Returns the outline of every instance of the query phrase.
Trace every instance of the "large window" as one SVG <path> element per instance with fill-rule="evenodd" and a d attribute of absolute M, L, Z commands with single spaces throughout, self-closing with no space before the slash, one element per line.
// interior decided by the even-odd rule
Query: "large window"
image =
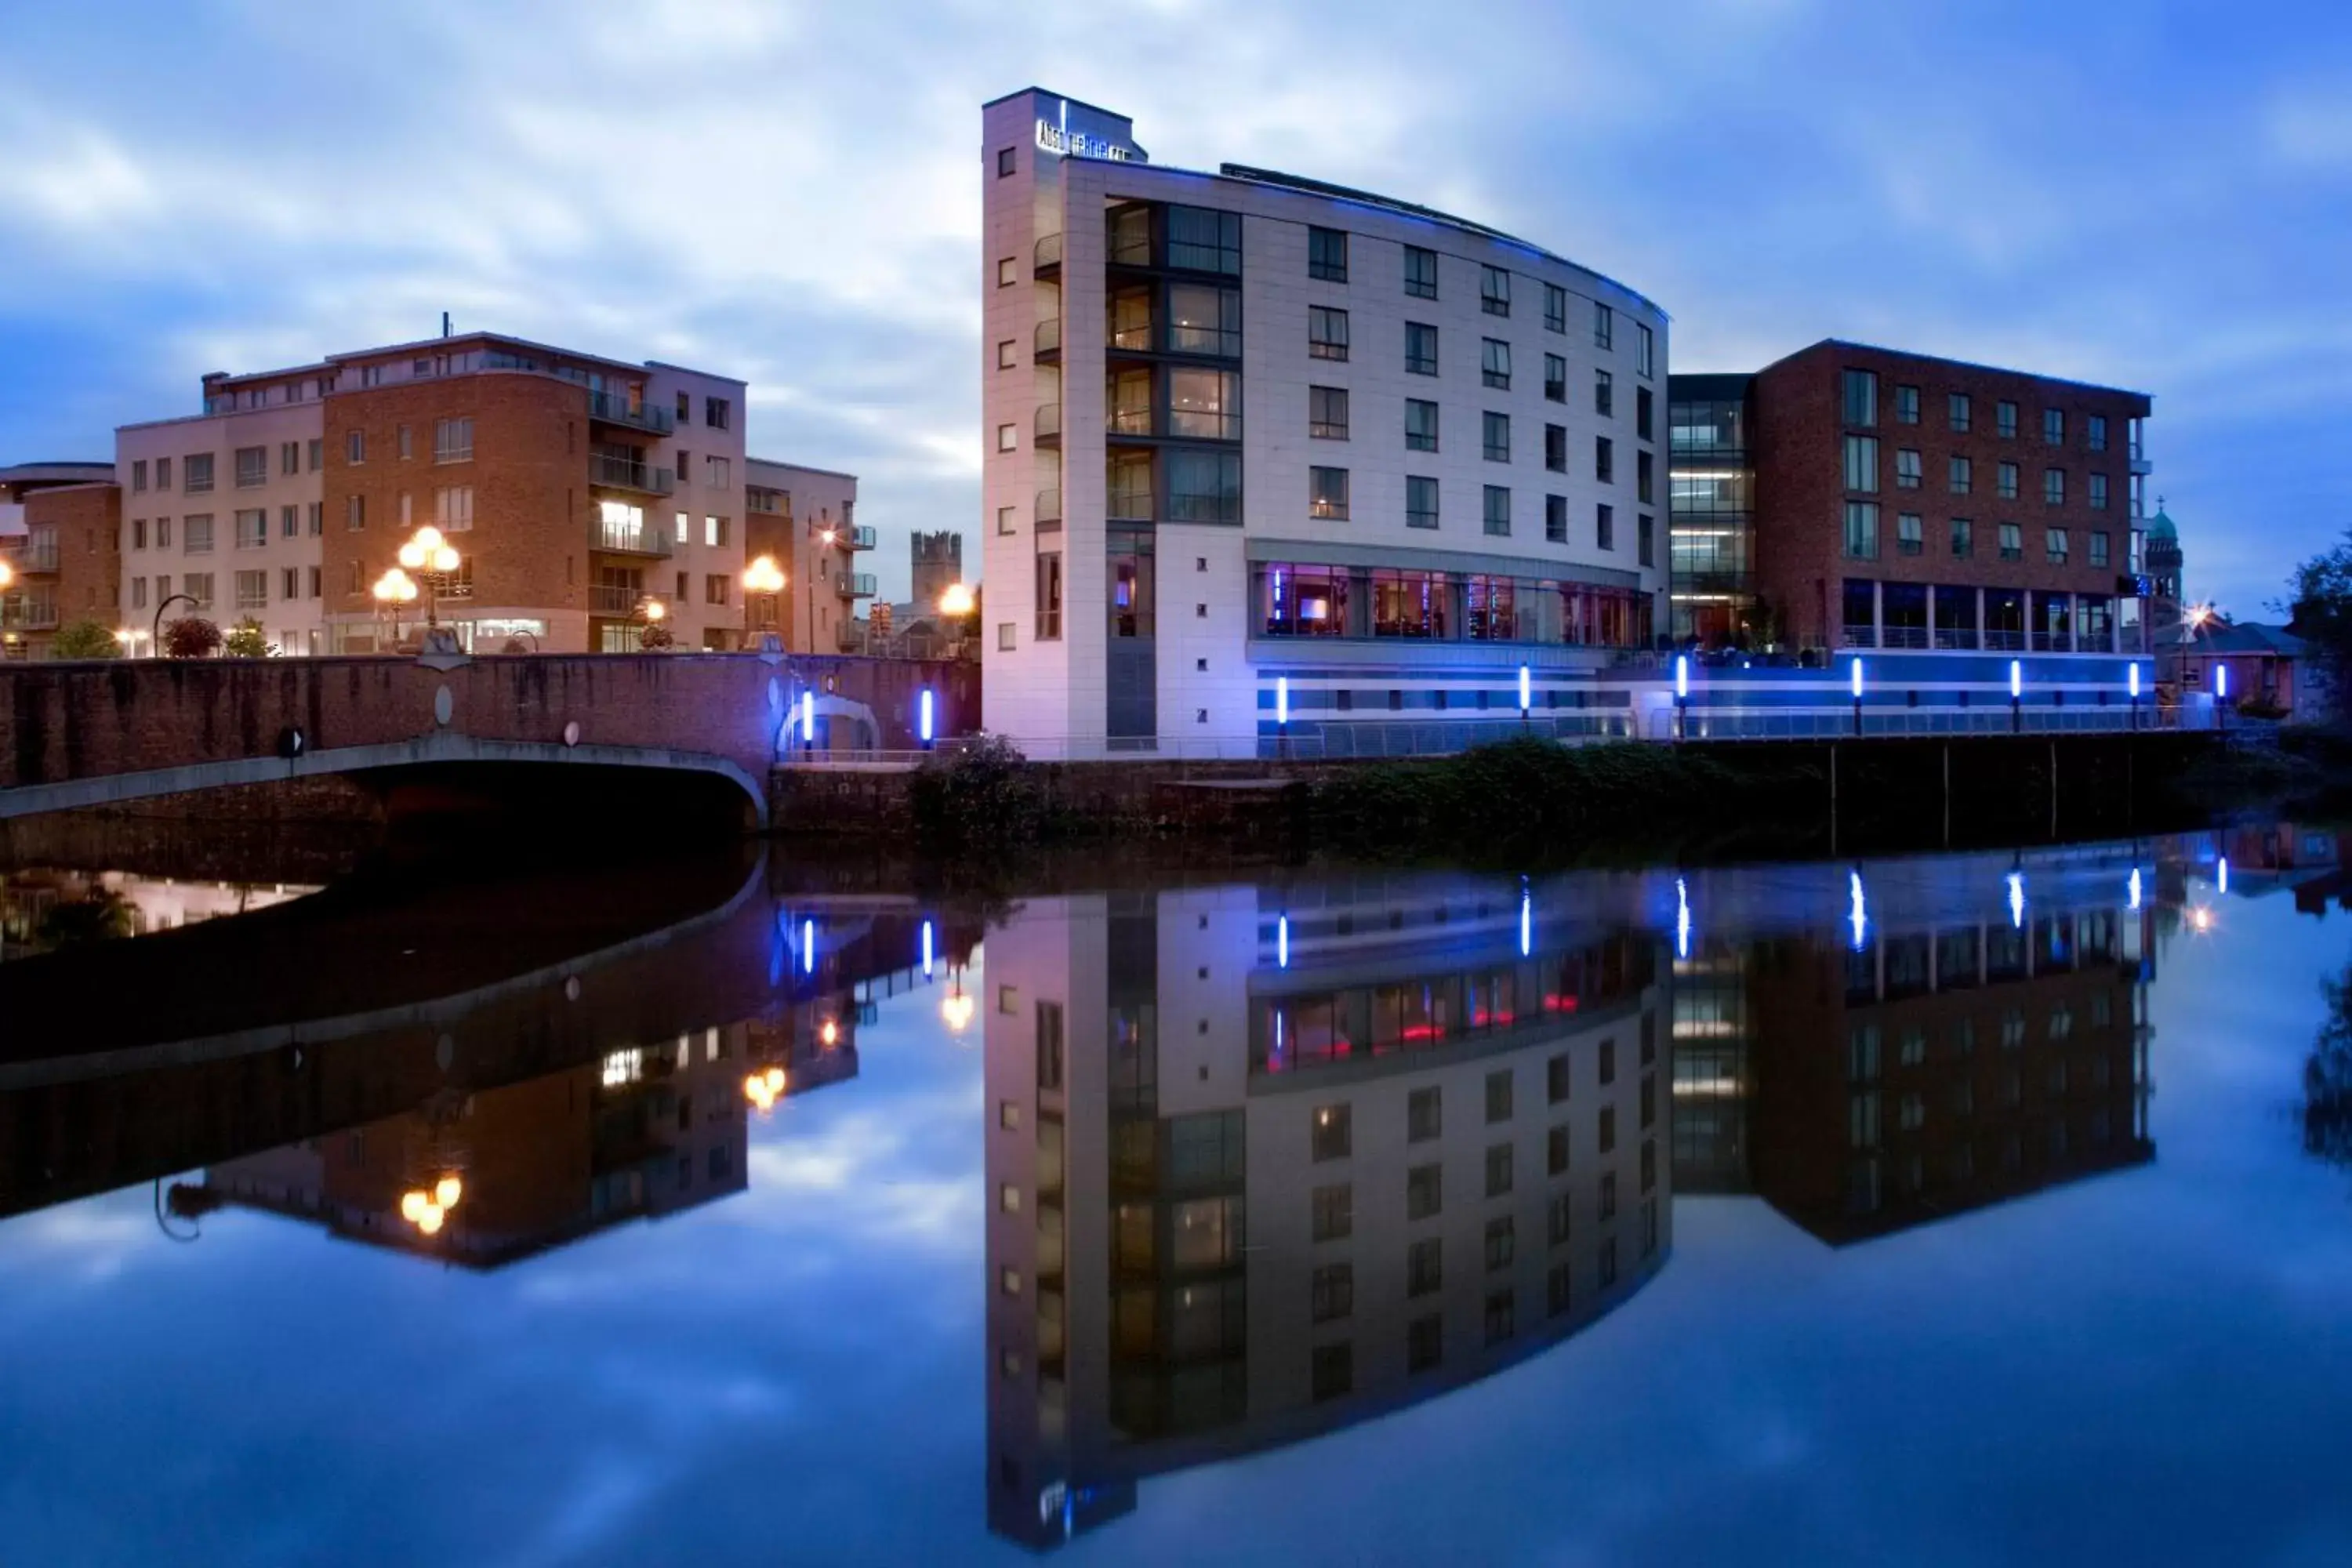
<path fill-rule="evenodd" d="M 1844 489 L 1850 492 L 1874 493 L 1879 489 L 1878 467 L 1878 445 L 1876 437 L 1847 435 L 1843 439 Z"/>
<path fill-rule="evenodd" d="M 1613 417 L 1613 376 L 1606 369 L 1596 369 L 1594 384 L 1594 414 L 1601 417 Z"/>
<path fill-rule="evenodd" d="M 1877 425 L 1877 395 L 1878 380 L 1875 374 L 1865 370 L 1847 369 L 1842 374 L 1842 421 L 1848 426 L 1872 426 Z"/>
<path fill-rule="evenodd" d="M 1566 426 L 1548 424 L 1544 427 L 1544 464 L 1547 470 L 1564 473 L 1568 470 L 1568 432 Z"/>
<path fill-rule="evenodd" d="M 1450 636 L 1448 611 L 1451 591 L 1446 574 L 1375 569 L 1371 574 L 1374 636 L 1412 638 L 1444 639 Z"/>
<path fill-rule="evenodd" d="M 1510 424 L 1508 415 L 1489 411 L 1482 415 L 1483 455 L 1487 461 L 1510 461 Z"/>
<path fill-rule="evenodd" d="M 1191 367 L 1172 367 L 1169 372 L 1168 434 L 1177 437 L 1238 441 L 1241 435 L 1240 400 L 1241 378 L 1237 373 Z"/>
<path fill-rule="evenodd" d="M 1558 495 L 1546 495 L 1545 534 L 1547 543 L 1569 543 L 1568 501 L 1566 497 Z"/>
<path fill-rule="evenodd" d="M 1439 527 L 1439 481 L 1433 477 L 1407 477 L 1407 494 L 1406 524 L 1409 528 L 1435 530 Z"/>
<path fill-rule="evenodd" d="M 1349 392 L 1342 388 L 1310 386 L 1310 438 L 1349 440 Z"/>
<path fill-rule="evenodd" d="M 1482 383 L 1486 387 L 1500 390 L 1508 390 L 1511 384 L 1511 367 L 1510 344 L 1504 340 L 1482 339 Z"/>
<path fill-rule="evenodd" d="M 1349 575 L 1347 567 L 1272 564 L 1265 572 L 1264 628 L 1267 636 L 1341 637 L 1349 635 Z"/>
<path fill-rule="evenodd" d="M 1440 449 L 1439 421 L 1439 405 L 1434 400 L 1407 399 L 1405 405 L 1405 443 L 1408 450 L 1435 452 Z"/>
<path fill-rule="evenodd" d="M 1171 268 L 1237 275 L 1241 272 L 1241 217 L 1239 214 L 1174 205 L 1166 207 L 1167 263 Z"/>
<path fill-rule="evenodd" d="M 266 484 L 268 477 L 268 450 L 266 447 L 241 447 L 235 452 L 236 483 L 238 488 L 256 488 Z"/>
<path fill-rule="evenodd" d="M 1403 247 L 1403 285 L 1405 294 L 1411 298 L 1438 299 L 1438 258 L 1435 251 L 1423 247 L 1408 245 Z"/>
<path fill-rule="evenodd" d="M 1151 529 L 1115 528 L 1107 531 L 1107 559 L 1110 579 L 1108 633 L 1114 638 L 1152 637 L 1155 626 L 1155 540 Z"/>
<path fill-rule="evenodd" d="M 1405 325 L 1405 368 L 1408 373 L 1433 376 L 1439 374 L 1438 329 L 1433 325 L 1407 321 Z"/>
<path fill-rule="evenodd" d="M 1922 554 L 1924 546 L 1924 524 L 1922 515 L 1914 513 L 1899 513 L 1897 520 L 1897 549 L 1900 555 L 1914 556 Z"/>
<path fill-rule="evenodd" d="M 248 509 L 236 511 L 234 518 L 234 547 L 237 549 L 263 548 L 268 541 L 267 509 Z"/>
<path fill-rule="evenodd" d="M 1309 468 L 1309 516 L 1317 520 L 1345 521 L 1349 516 L 1349 470 L 1341 468 L 1318 466 Z"/>
<path fill-rule="evenodd" d="M 1879 553 L 1879 509 L 1875 502 L 1848 500 L 1844 506 L 1843 534 L 1843 552 L 1848 559 L 1876 560 Z"/>
<path fill-rule="evenodd" d="M 1168 351 L 1237 359 L 1242 353 L 1240 290 L 1189 282 L 1171 283 L 1168 289 Z M 1149 292 L 1117 296 L 1114 301 L 1113 337 L 1118 347 L 1150 347 Z"/>
<path fill-rule="evenodd" d="M 1916 449 L 1898 448 L 1896 455 L 1895 482 L 1898 489 L 1914 489 L 1921 488 L 1923 474 L 1922 454 Z"/>
<path fill-rule="evenodd" d="M 1309 277 L 1321 280 L 1345 283 L 1348 279 L 1348 234 L 1344 231 L 1311 226 L 1308 231 Z"/>
<path fill-rule="evenodd" d="M 1613 350 L 1613 310 L 1604 303 L 1595 300 L 1593 307 L 1593 342 L 1595 348 L 1605 351 Z"/>
<path fill-rule="evenodd" d="M 1342 361 L 1349 359 L 1349 313 L 1343 310 L 1317 306 L 1309 308 L 1309 353 L 1312 358 Z"/>
<path fill-rule="evenodd" d="M 471 460 L 474 455 L 474 420 L 470 417 L 438 419 L 436 424 L 434 459 L 436 463 L 453 463 Z"/>
<path fill-rule="evenodd" d="M 1109 518 L 1148 521 L 1155 517 L 1154 455 L 1151 451 L 1115 447 L 1109 452 L 1107 461 L 1107 513 Z M 1011 528 L 1000 528 L 1001 532 L 1011 532 Z"/>
<path fill-rule="evenodd" d="M 1567 331 L 1568 294 L 1565 288 L 1547 282 L 1544 286 L 1544 326 L 1550 331 L 1563 333 Z"/>
<path fill-rule="evenodd" d="M 1510 490 L 1506 487 L 1488 485 L 1484 487 L 1484 532 L 1491 536 L 1507 536 L 1510 532 Z"/>
<path fill-rule="evenodd" d="M 1034 587 L 1035 596 L 1034 637 L 1038 640 L 1058 640 L 1061 635 L 1063 574 L 1061 555 L 1057 552 L 1037 554 L 1034 563 Z"/>
<path fill-rule="evenodd" d="M 1510 316 L 1510 297 L 1511 274 L 1506 269 L 1490 266 L 1481 266 L 1481 308 L 1484 314 L 1504 317 Z"/>
<path fill-rule="evenodd" d="M 1595 438 L 1595 463 L 1594 473 L 1596 480 L 1602 483 L 1613 483 L 1613 442 L 1610 437 L 1599 437 Z"/>
<path fill-rule="evenodd" d="M 1508 576 L 1470 575 L 1464 579 L 1464 627 L 1466 639 L 1475 641 L 1517 641 L 1523 635 L 1516 607 L 1517 584 Z"/>
<path fill-rule="evenodd" d="M 1172 448 L 1165 454 L 1168 477 L 1168 516 L 1171 521 L 1185 522 L 1238 523 L 1242 521 L 1242 465 L 1239 454 Z"/>
<path fill-rule="evenodd" d="M 1596 507 L 1595 521 L 1595 546 L 1601 552 L 1612 552 L 1614 548 L 1613 527 L 1613 505 L 1601 503 Z"/>

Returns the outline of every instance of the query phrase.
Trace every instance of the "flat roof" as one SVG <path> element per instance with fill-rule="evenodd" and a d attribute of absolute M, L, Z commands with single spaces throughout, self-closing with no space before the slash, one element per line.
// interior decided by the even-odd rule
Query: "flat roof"
<path fill-rule="evenodd" d="M 2009 376 L 2153 402 L 2153 395 L 2141 391 L 2086 382 L 2006 366 L 1991 365 L 1929 353 L 1851 340 L 1825 338 L 1770 362 L 1767 368 L 1822 349 L 1856 350 L 1954 366 L 1960 369 Z"/>
<path fill-rule="evenodd" d="M 1052 89 L 1034 84 L 982 102 L 982 110 L 1029 94 L 1041 94 L 1097 113 L 1132 123 L 1132 116 Z"/>
<path fill-rule="evenodd" d="M 562 346 L 541 343 L 512 334 L 488 330 L 473 330 L 426 339 L 329 354 L 320 361 L 249 373 L 213 373 L 203 379 L 205 386 L 232 385 L 332 369 L 361 360 L 389 354 L 416 354 L 461 343 L 495 342 L 547 354 L 631 371 L 659 369 L 677 371 L 740 385 L 749 385 L 742 380 L 698 369 L 656 361 L 632 362 Z"/>
<path fill-rule="evenodd" d="M 845 479 L 856 482 L 859 477 L 855 474 L 815 467 L 811 465 L 747 455 L 747 463 Z"/>
<path fill-rule="evenodd" d="M 31 461 L 0 468 L 0 486 L 26 482 L 83 482 L 111 478 L 115 466 L 112 461 L 58 460 L 55 461 Z"/>

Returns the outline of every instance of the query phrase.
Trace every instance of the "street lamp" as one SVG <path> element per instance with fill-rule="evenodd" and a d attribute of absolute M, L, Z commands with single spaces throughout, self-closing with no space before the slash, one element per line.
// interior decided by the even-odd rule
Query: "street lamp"
<path fill-rule="evenodd" d="M 936 606 L 940 616 L 955 624 L 957 629 L 950 635 L 950 658 L 954 657 L 961 637 L 961 622 L 974 613 L 978 604 L 976 595 L 969 585 L 960 582 L 951 584 L 941 593 Z"/>
<path fill-rule="evenodd" d="M 748 607 L 751 595 L 767 595 L 771 600 L 769 614 L 773 618 L 776 606 L 773 601 L 787 585 L 787 578 L 772 555 L 762 553 L 750 563 L 741 575 Z"/>
<path fill-rule="evenodd" d="M 419 592 L 416 583 L 401 568 L 395 567 L 387 571 L 372 584 L 371 593 L 378 605 L 380 615 L 390 615 L 393 640 L 395 647 L 400 640 L 399 606 L 415 601 Z"/>
<path fill-rule="evenodd" d="M 809 605 L 809 652 L 820 652 L 815 638 L 814 596 L 814 592 L 816 577 L 829 574 L 821 553 L 814 568 L 808 575 L 806 585 Z M 819 542 L 823 550 L 831 550 L 839 536 L 835 529 L 827 527 L 814 531 L 814 536 Z"/>
<path fill-rule="evenodd" d="M 158 601 L 151 627 L 151 653 L 161 655 L 160 624 L 165 611 L 172 604 L 185 602 L 192 609 L 200 607 L 194 596 L 183 593 L 170 595 Z M 0 580 L 0 586 L 5 586 L 5 582 Z"/>
<path fill-rule="evenodd" d="M 406 573 L 423 576 L 425 584 L 429 627 L 437 627 L 437 592 L 447 576 L 456 573 L 463 561 L 458 552 L 446 542 L 440 531 L 430 524 L 420 528 L 397 552 L 398 565 Z"/>

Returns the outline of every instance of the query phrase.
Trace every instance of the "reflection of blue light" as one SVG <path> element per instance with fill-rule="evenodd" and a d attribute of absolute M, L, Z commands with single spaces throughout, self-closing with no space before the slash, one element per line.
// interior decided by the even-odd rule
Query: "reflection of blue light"
<path fill-rule="evenodd" d="M 1850 910 L 1848 918 L 1852 934 L 1852 946 L 1854 952 L 1862 951 L 1865 943 L 1867 926 L 1866 902 L 1863 881 L 1857 869 L 1849 873 L 1849 891 Z"/>
<path fill-rule="evenodd" d="M 934 739 L 934 693 L 927 688 L 920 692 L 919 709 L 919 739 L 927 745 Z"/>
<path fill-rule="evenodd" d="M 1853 696 L 1858 702 L 1864 695 L 1864 680 L 1863 660 L 1857 657 L 1851 661 L 1851 684 Z"/>
<path fill-rule="evenodd" d="M 2022 929 L 2025 902 L 2024 879 L 2021 871 L 2013 870 L 2006 876 L 2007 900 L 2012 929 Z"/>
<path fill-rule="evenodd" d="M 1289 958 L 1289 932 L 1287 916 L 1282 914 L 1277 921 L 1277 963 L 1280 968 L 1287 969 Z"/>
<path fill-rule="evenodd" d="M 934 936 L 932 921 L 925 920 L 921 927 L 921 938 L 922 971 L 926 979 L 932 977 L 934 963 Z"/>
<path fill-rule="evenodd" d="M 1519 706 L 1524 715 L 1531 707 L 1531 673 L 1528 666 L 1523 665 L 1518 668 L 1518 688 Z"/>
<path fill-rule="evenodd" d="M 1690 951 L 1691 920 L 1685 880 L 1678 877 L 1675 884 L 1677 901 L 1675 930 L 1677 959 L 1687 960 Z"/>
<path fill-rule="evenodd" d="M 813 919 L 803 921 L 802 950 L 803 973 L 814 973 L 816 958 L 816 941 Z"/>
<path fill-rule="evenodd" d="M 2142 879 L 2140 869 L 2135 866 L 2130 874 L 2127 884 L 2127 909 L 2136 911 L 2141 908 L 2143 894 Z"/>
<path fill-rule="evenodd" d="M 1531 934 L 1532 927 L 1531 895 L 1523 890 L 1519 916 L 1519 951 L 1523 958 L 1531 954 Z"/>
<path fill-rule="evenodd" d="M 2229 862 L 2226 857 L 2221 857 L 2217 859 L 2217 892 L 2225 896 L 2229 891 Z"/>
<path fill-rule="evenodd" d="M 1276 684 L 1276 712 L 1278 724 L 1286 725 L 1289 710 L 1288 689 L 1286 677 L 1278 677 Z"/>
<path fill-rule="evenodd" d="M 1677 700 L 1686 700 L 1689 694 L 1689 660 L 1687 655 L 1676 655 L 1675 666 L 1675 692 Z"/>
<path fill-rule="evenodd" d="M 802 696 L 801 713 L 802 740 L 806 743 L 814 743 L 814 695 L 812 689 L 803 689 Z"/>

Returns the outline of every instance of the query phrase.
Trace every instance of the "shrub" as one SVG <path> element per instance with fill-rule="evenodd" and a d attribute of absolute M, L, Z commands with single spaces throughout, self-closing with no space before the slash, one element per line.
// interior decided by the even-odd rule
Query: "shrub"
<path fill-rule="evenodd" d="M 222 650 L 228 657 L 246 658 L 268 658 L 275 651 L 258 623 L 248 616 L 241 619 L 222 639 Z"/>
<path fill-rule="evenodd" d="M 122 649 L 112 630 L 96 619 L 84 618 L 68 623 L 60 628 L 53 642 L 53 654 L 59 659 L 84 660 L 115 658 Z"/>
<path fill-rule="evenodd" d="M 224 640 L 217 624 L 199 616 L 185 616 L 169 623 L 163 633 L 163 651 L 168 658 L 183 659 L 210 657 L 219 650 Z"/>
<path fill-rule="evenodd" d="M 1045 816 L 1045 795 L 1019 747 L 1003 736 L 980 734 L 953 753 L 937 753 L 926 760 L 910 783 L 910 803 L 919 833 L 934 842 L 1003 847 L 1028 842 L 1038 835 Z"/>
<path fill-rule="evenodd" d="M 677 639 L 667 625 L 661 622 L 649 622 L 641 628 L 639 636 L 640 648 L 645 651 L 663 651 L 674 649 Z"/>

